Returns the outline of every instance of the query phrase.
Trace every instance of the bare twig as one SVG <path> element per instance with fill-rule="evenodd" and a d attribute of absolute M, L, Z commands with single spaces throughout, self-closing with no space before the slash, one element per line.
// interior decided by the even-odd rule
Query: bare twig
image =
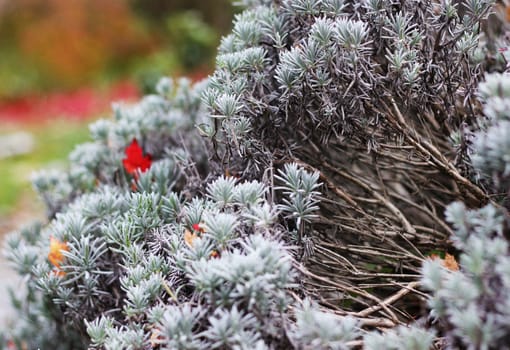
<path fill-rule="evenodd" d="M 419 282 L 410 282 L 407 286 L 378 304 L 370 307 L 355 314 L 355 316 L 360 317 L 365 317 L 380 309 L 392 304 L 411 292 L 413 288 L 416 288 L 419 284 Z"/>

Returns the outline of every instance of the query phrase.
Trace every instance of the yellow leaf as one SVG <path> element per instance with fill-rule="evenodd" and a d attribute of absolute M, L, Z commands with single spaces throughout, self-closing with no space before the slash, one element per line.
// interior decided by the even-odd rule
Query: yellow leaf
<path fill-rule="evenodd" d="M 185 242 L 190 248 L 193 247 L 193 241 L 198 237 L 197 234 L 193 233 L 187 229 L 185 229 L 184 234 L 184 240 Z"/>

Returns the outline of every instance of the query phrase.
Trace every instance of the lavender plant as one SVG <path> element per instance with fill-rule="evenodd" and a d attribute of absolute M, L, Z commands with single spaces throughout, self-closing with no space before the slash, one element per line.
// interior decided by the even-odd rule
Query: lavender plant
<path fill-rule="evenodd" d="M 267 176 L 266 169 L 293 162 L 315 174 L 323 184 L 321 211 L 308 216 L 305 211 L 318 205 L 312 198 L 295 193 L 284 199 L 282 209 L 287 216 L 287 225 L 306 252 L 302 255 L 313 275 L 328 276 L 326 281 L 312 277 L 304 287 L 314 294 L 319 282 L 325 290 L 343 285 L 343 292 L 332 299 L 326 297 L 323 302 L 341 309 L 346 307 L 359 312 L 399 291 L 400 287 L 391 287 L 396 277 L 401 285 L 413 284 L 417 280 L 424 253 L 448 249 L 446 242 L 452 231 L 442 214 L 449 203 L 461 199 L 471 206 L 487 205 L 489 197 L 470 170 L 469 134 L 459 132 L 458 148 L 453 148 L 450 139 L 454 132 L 477 126 L 482 109 L 475 92 L 485 68 L 495 69 L 490 57 L 501 57 L 495 51 L 495 38 L 482 30 L 493 6 L 493 1 L 384 1 L 299 0 L 295 1 L 259 1 L 241 2 L 249 8 L 235 17 L 232 33 L 221 40 L 216 70 L 209 80 L 202 98 L 210 113 L 210 119 L 199 128 L 213 143 L 215 160 L 246 180 Z M 335 274 L 321 262 L 335 257 Z M 399 322 L 408 318 L 405 313 L 391 316 L 392 322 Z M 382 281 L 378 269 L 383 269 L 389 279 Z M 293 216 L 298 220 L 293 226 L 288 224 Z"/>
<path fill-rule="evenodd" d="M 19 348 L 49 347 L 78 349 L 88 346 L 85 323 L 103 315 L 119 322 L 123 316 L 130 318 L 137 317 L 160 296 L 172 265 L 167 260 L 167 256 L 149 255 L 149 249 L 160 243 L 157 239 L 166 230 L 179 231 L 181 240 L 184 223 L 170 227 L 169 223 L 177 223 L 185 197 L 197 194 L 198 171 L 207 171 L 207 155 L 205 146 L 199 137 L 188 138 L 184 136 L 193 131 L 194 124 L 205 117 L 200 105 L 200 84 L 192 88 L 187 80 L 180 80 L 177 86 L 165 79 L 160 85 L 162 96 L 148 96 L 135 106 L 115 106 L 115 121 L 99 121 L 91 126 L 92 142 L 78 146 L 70 156 L 73 167 L 66 173 L 40 173 L 34 177 L 34 186 L 47 205 L 50 222 L 47 226 L 35 226 L 9 238 L 6 251 L 7 257 L 27 281 L 27 294 L 12 297 L 22 316 L 11 328 L 10 339 L 16 340 Z M 131 331 L 121 343 L 139 344 L 146 341 L 144 332 L 140 341 L 139 330 Z M 136 266 L 132 280 L 126 270 Z"/>
<path fill-rule="evenodd" d="M 454 247 L 462 252 L 460 256 L 460 271 L 452 271 L 445 269 L 436 261 L 425 261 L 422 272 L 424 286 L 432 292 L 432 297 L 429 301 L 432 316 L 437 327 L 443 331 L 450 347 L 501 349 L 508 348 L 508 341 L 510 333 L 507 323 L 509 317 L 506 308 L 510 286 L 508 278 L 508 268 L 510 262 L 508 225 L 509 221 L 508 204 L 508 169 L 510 162 L 508 155 L 508 149 L 505 145 L 510 128 L 506 119 L 507 110 L 503 107 L 510 101 L 510 96 L 507 92 L 510 80 L 508 73 L 488 75 L 479 88 L 480 94 L 485 104 L 486 126 L 474 134 L 473 151 L 473 165 L 480 175 L 491 180 L 498 199 L 502 198 L 501 204 L 493 203 L 476 210 L 470 210 L 462 203 L 457 202 L 449 206 L 446 213 L 447 220 L 453 225 L 456 234 L 452 236 Z"/>
<path fill-rule="evenodd" d="M 31 226 L 8 237 L 5 252 L 15 269 L 26 280 L 26 291 L 11 295 L 19 315 L 0 338 L 17 348 L 96 349 L 343 349 L 363 347 L 369 349 L 504 348 L 508 342 L 508 168 L 508 75 L 488 75 L 475 93 L 485 67 L 498 68 L 490 60 L 495 42 L 481 30 L 494 2 L 483 0 L 431 2 L 427 1 L 243 0 L 238 3 L 248 8 L 237 16 L 231 34 L 221 40 L 215 73 L 205 82 L 193 85 L 187 80 L 162 79 L 156 87 L 157 94 L 144 97 L 137 105 L 115 105 L 113 120 L 101 120 L 90 126 L 92 141 L 78 146 L 70 156 L 71 168 L 65 172 L 46 171 L 35 174 L 33 184 L 48 208 L 49 224 Z M 442 260 L 427 258 L 431 250 L 460 256 L 460 271 L 447 270 Z M 427 299 L 431 318 L 406 327 L 411 320 L 427 315 L 422 308 Z M 457 132 L 458 149 L 450 144 L 451 133 Z M 446 221 L 441 213 L 452 201 L 463 201 L 448 207 Z"/>
<path fill-rule="evenodd" d="M 48 204 L 50 223 L 44 226 L 39 225 L 10 236 L 6 249 L 7 257 L 27 282 L 28 295 L 12 296 L 21 316 L 6 333 L 20 348 L 53 347 L 64 349 L 94 348 L 101 349 L 221 349 L 225 348 L 252 349 L 286 348 L 291 342 L 282 327 L 290 321 L 289 311 L 294 302 L 290 292 L 296 285 L 296 274 L 288 248 L 282 242 L 286 233 L 278 222 L 281 206 L 268 200 L 268 185 L 258 181 L 242 181 L 232 177 L 220 176 L 212 181 L 213 172 L 206 161 L 206 148 L 198 133 L 193 133 L 192 126 L 205 117 L 197 102 L 201 85 L 192 87 L 182 80 L 179 89 L 173 93 L 169 80 L 164 80 L 157 86 L 161 96 L 147 96 L 140 104 L 127 108 L 115 108 L 116 120 L 97 122 L 90 127 L 95 141 L 78 147 L 70 156 L 81 175 L 74 178 L 75 171 L 57 174 L 64 181 L 56 181 L 53 172 L 44 177 L 42 173 L 35 178 L 34 184 Z M 299 192 L 310 203 L 316 203 L 317 175 L 308 173 L 294 164 L 281 171 L 282 189 L 292 188 L 291 198 Z M 316 206 L 309 206 L 303 219 L 312 216 Z"/>

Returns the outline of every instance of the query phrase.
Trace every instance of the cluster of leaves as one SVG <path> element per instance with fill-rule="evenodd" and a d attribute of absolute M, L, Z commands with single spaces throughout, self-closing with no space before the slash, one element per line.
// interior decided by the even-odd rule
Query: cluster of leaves
<path fill-rule="evenodd" d="M 472 159 L 474 167 L 479 170 L 479 176 L 491 182 L 491 190 L 504 199 L 508 198 L 510 185 L 510 101 L 510 79 L 507 72 L 506 74 L 496 74 L 488 75 L 485 82 L 480 85 L 479 92 L 482 100 L 485 104 L 484 108 L 484 112 L 487 118 L 485 130 L 477 134 L 473 143 L 473 154 Z"/>
<path fill-rule="evenodd" d="M 462 252 L 460 256 L 460 271 L 445 270 L 437 261 L 426 261 L 422 269 L 423 285 L 433 293 L 429 303 L 436 326 L 444 330 L 446 339 L 451 346 L 456 347 L 495 349 L 507 348 L 510 335 L 508 307 L 510 291 L 510 253 L 508 241 L 510 237 L 509 228 L 508 198 L 510 159 L 509 137 L 510 133 L 509 115 L 510 97 L 510 76 L 506 73 L 488 75 L 478 89 L 484 105 L 484 111 L 487 119 L 483 128 L 474 134 L 472 164 L 481 177 L 491 181 L 491 187 L 496 193 L 495 199 L 501 199 L 501 204 L 493 203 L 477 210 L 470 210 L 462 203 L 457 202 L 450 205 L 446 212 L 447 220 L 454 226 L 455 234 L 452 238 L 455 248 Z"/>
<path fill-rule="evenodd" d="M 182 78 L 175 84 L 169 79 L 162 79 L 157 87 L 159 94 L 145 96 L 137 105 L 114 105 L 114 120 L 100 120 L 89 126 L 93 141 L 78 145 L 69 157 L 72 167 L 68 172 L 42 171 L 34 174 L 32 181 L 35 189 L 40 195 L 48 209 L 48 216 L 52 217 L 73 199 L 82 194 L 95 190 L 98 184 L 130 189 L 134 186 L 147 186 L 151 179 L 155 180 L 153 186 L 165 187 L 176 181 L 176 169 L 180 168 L 187 175 L 199 170 L 191 168 L 204 167 L 207 159 L 207 153 L 203 143 L 198 137 L 186 137 L 187 133 L 193 131 L 195 123 L 201 123 L 206 117 L 199 98 L 204 85 L 198 84 L 191 88 L 191 81 Z M 130 158 L 145 157 L 130 152 L 128 146 L 133 144 L 133 139 L 154 163 L 165 158 L 165 165 L 161 164 L 149 171 L 145 177 L 138 179 L 134 170 L 141 160 L 133 159 L 133 166 L 123 171 L 123 167 Z M 148 169 L 150 161 L 140 168 L 143 172 Z M 196 164 L 190 163 L 187 159 L 194 159 Z M 201 172 L 207 168 L 200 168 Z M 193 185 L 191 180 L 189 186 Z"/>
<path fill-rule="evenodd" d="M 34 179 L 34 185 L 48 206 L 51 222 L 45 226 L 37 225 L 10 236 L 6 248 L 7 257 L 20 275 L 26 278 L 26 295 L 12 295 L 20 316 L 7 333 L 9 341 L 20 348 L 68 348 L 137 349 L 155 348 L 174 349 L 267 349 L 328 342 L 330 338 L 346 341 L 358 337 L 354 321 L 337 319 L 331 315 L 322 320 L 323 313 L 306 304 L 297 324 L 292 323 L 289 312 L 295 302 L 289 290 L 297 285 L 290 253 L 281 240 L 285 230 L 277 221 L 286 213 L 298 222 L 308 221 L 317 209 L 318 174 L 310 174 L 294 164 L 287 165 L 278 177 L 285 201 L 277 205 L 266 199 L 268 187 L 259 181 L 242 182 L 233 177 L 220 176 L 206 184 L 200 172 L 208 166 L 199 162 L 205 154 L 198 132 L 189 132 L 203 117 L 198 98 L 202 84 L 191 88 L 184 79 L 175 90 L 170 80 L 164 78 L 158 86 L 159 96 L 147 96 L 137 105 L 126 108 L 116 107 L 114 121 L 99 121 L 90 126 L 94 141 L 78 146 L 71 156 L 73 167 L 66 173 L 39 173 Z M 309 327 L 316 323 L 341 328 L 312 332 Z"/>
<path fill-rule="evenodd" d="M 509 275 L 510 257 L 508 246 L 508 231 L 505 227 L 508 223 L 508 213 L 490 205 L 478 210 L 469 210 L 461 203 L 454 203 L 447 209 L 447 219 L 455 226 L 454 246 L 461 251 L 459 272 L 446 269 L 436 260 L 426 261 L 423 267 L 423 286 L 432 291 L 432 296 L 428 303 L 432 311 L 431 315 L 438 328 L 446 329 L 445 336 L 451 347 L 467 347 L 474 346 L 487 349 L 502 349 L 507 346 L 510 333 L 507 320 L 510 316 L 508 312 L 510 285 Z"/>
<path fill-rule="evenodd" d="M 265 1 L 240 1 L 250 8 L 235 17 L 232 33 L 223 39 L 219 48 L 216 70 L 203 94 L 203 101 L 211 113 L 211 122 L 200 126 L 200 130 L 211 139 L 219 161 L 236 170 L 246 178 L 263 176 L 266 166 L 296 158 L 321 172 L 331 190 L 327 199 L 344 205 L 328 206 L 320 221 L 331 226 L 321 231 L 329 237 L 315 237 L 315 242 L 326 241 L 328 248 L 342 246 L 336 251 L 355 266 L 351 286 L 358 284 L 359 276 L 374 271 L 360 271 L 359 254 L 348 255 L 346 246 L 363 244 L 367 250 L 405 248 L 412 241 L 404 256 L 425 252 L 445 241 L 451 231 L 441 214 L 452 200 L 462 198 L 475 205 L 486 200 L 486 194 L 462 175 L 467 169 L 456 169 L 451 160 L 452 150 L 447 141 L 452 131 L 464 125 L 476 125 L 482 111 L 475 89 L 483 74 L 487 49 L 481 42 L 481 21 L 487 17 L 495 2 L 482 0 L 462 1 L 398 1 L 370 0 L 357 2 L 337 0 L 299 0 Z M 312 197 L 301 198 L 302 194 L 292 193 L 293 204 L 285 203 L 282 208 L 289 217 L 316 205 Z M 385 264 L 406 273 L 418 272 L 422 254 L 407 265 L 399 258 L 390 256 Z M 298 243 L 302 241 L 304 221 L 297 223 Z M 363 162 L 360 154 L 366 148 L 374 157 Z M 438 231 L 439 226 L 441 231 L 439 241 L 425 242 Z M 330 266 L 324 266 L 323 273 L 333 280 Z M 467 152 L 461 148 L 458 160 L 467 160 Z M 360 220 L 360 208 L 370 213 Z M 403 232 L 412 235 L 398 242 Z M 318 258 L 314 267 L 320 269 L 322 261 Z M 393 227 L 384 226 L 392 220 L 396 223 Z M 368 193 L 374 198 L 359 198 Z M 389 231 L 393 236 L 385 242 Z"/>
<path fill-rule="evenodd" d="M 252 7 L 235 17 L 233 32 L 222 39 L 217 60 L 217 67 L 204 94 L 204 101 L 215 117 L 215 123 L 204 128 L 205 132 L 215 139 L 217 148 L 232 147 L 244 158 L 244 169 L 247 173 L 257 169 L 257 161 L 266 154 L 267 149 L 282 153 L 285 149 L 290 150 L 309 141 L 326 143 L 331 139 L 346 137 L 355 138 L 366 144 L 369 150 L 377 148 L 382 139 L 376 137 L 382 127 L 385 138 L 398 131 L 386 120 L 388 112 L 395 103 L 403 110 L 437 120 L 436 128 L 444 129 L 447 133 L 460 124 L 474 119 L 477 106 L 474 91 L 481 72 L 480 63 L 484 60 L 485 52 L 479 45 L 480 21 L 490 10 L 493 2 L 484 0 L 427 2 L 417 0 L 401 2 L 379 0 L 356 2 L 337 0 L 242 1 Z M 459 110 L 464 110 L 464 120 L 458 120 Z"/>
<path fill-rule="evenodd" d="M 47 206 L 49 219 L 54 219 L 45 227 L 38 226 L 8 238 L 7 255 L 19 273 L 27 278 L 27 293 L 15 302 L 24 316 L 14 330 L 13 339 L 35 342 L 29 348 L 35 348 L 55 341 L 60 333 L 69 334 L 69 340 L 85 331 L 84 319 L 90 320 L 104 313 L 116 316 L 119 312 L 118 307 L 127 295 L 120 282 L 125 265 L 118 247 L 126 247 L 135 258 L 137 251 L 133 243 L 151 229 L 167 224 L 184 199 L 180 196 L 190 195 L 196 185 L 192 178 L 199 177 L 197 167 L 206 172 L 206 150 L 199 137 L 185 138 L 195 124 L 205 117 L 200 105 L 201 85 L 191 87 L 190 82 L 184 79 L 175 84 L 168 79 L 163 79 L 158 86 L 159 95 L 147 96 L 139 104 L 132 106 L 115 106 L 115 121 L 101 120 L 90 126 L 93 141 L 78 146 L 69 156 L 73 165 L 67 172 L 41 171 L 33 177 L 34 186 Z M 71 348 L 85 347 L 87 342 L 82 339 Z M 180 195 L 173 193 L 171 189 L 180 189 Z M 40 333 L 40 337 L 32 338 L 31 333 Z M 63 342 L 59 347 L 69 348 L 67 343 Z M 189 157 L 188 150 L 193 153 L 194 158 Z"/>

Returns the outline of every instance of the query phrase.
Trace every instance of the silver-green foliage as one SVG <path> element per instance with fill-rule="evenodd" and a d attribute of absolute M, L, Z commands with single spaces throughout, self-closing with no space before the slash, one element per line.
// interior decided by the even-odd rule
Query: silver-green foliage
<path fill-rule="evenodd" d="M 423 266 L 422 279 L 423 285 L 433 293 L 429 303 L 431 315 L 439 327 L 446 327 L 446 337 L 450 345 L 468 348 L 493 349 L 507 349 L 510 330 L 508 323 L 510 316 L 508 310 L 510 290 L 510 270 L 508 194 L 508 180 L 510 165 L 508 142 L 510 127 L 508 123 L 508 111 L 504 106 L 510 102 L 510 77 L 506 74 L 494 74 L 486 76 L 486 81 L 480 85 L 479 91 L 485 105 L 484 110 L 487 117 L 486 126 L 475 133 L 473 164 L 482 177 L 489 177 L 494 182 L 496 191 L 501 191 L 496 199 L 503 198 L 502 206 L 493 203 L 476 210 L 470 210 L 462 203 L 457 202 L 450 205 L 446 212 L 446 218 L 453 226 L 455 233 L 451 238 L 456 249 L 462 252 L 460 256 L 460 271 L 448 271 L 436 260 L 426 261 Z"/>
<path fill-rule="evenodd" d="M 11 339 L 22 340 L 30 349 L 41 346 L 59 348 L 138 349 L 158 346 L 163 349 L 208 349 L 212 348 L 263 349 L 288 346 L 286 338 L 282 336 L 282 325 L 289 321 L 290 306 L 294 303 L 289 291 L 297 285 L 291 252 L 280 240 L 285 235 L 277 219 L 283 215 L 278 204 L 269 199 L 268 185 L 258 181 L 241 181 L 233 177 L 221 176 L 212 181 L 200 183 L 204 189 L 196 190 L 190 183 L 202 181 L 197 169 L 208 165 L 196 163 L 205 152 L 192 124 L 198 123 L 202 115 L 199 106 L 191 107 L 198 99 L 199 87 L 174 91 L 169 81 L 165 78 L 157 87 L 162 96 L 147 97 L 138 105 L 116 110 L 116 121 L 97 121 L 91 128 L 95 141 L 77 149 L 71 156 L 71 162 L 92 180 L 89 188 L 71 180 L 69 173 L 53 174 L 48 178 L 37 177 L 36 184 L 52 209 L 50 224 L 27 229 L 9 237 L 6 253 L 8 258 L 20 274 L 26 276 L 28 295 L 14 298 L 22 316 L 7 334 Z M 293 163 L 280 172 L 283 194 L 292 200 L 299 195 L 311 205 L 302 220 L 309 220 L 317 203 L 318 175 L 308 173 Z M 123 169 L 124 150 L 134 137 L 152 157 L 151 168 L 133 175 Z M 59 266 L 53 266 L 48 257 L 51 239 L 66 243 Z M 176 134 L 186 135 L 186 140 L 178 144 Z M 203 151 L 185 155 L 190 148 Z M 30 335 L 41 331 L 37 338 Z M 68 338 L 56 345 L 61 337 Z M 199 114 L 191 119 L 194 110 Z"/>
<path fill-rule="evenodd" d="M 311 304 L 309 301 L 305 301 L 301 308 L 296 311 L 296 323 L 295 336 L 297 340 L 307 348 L 341 350 L 350 348 L 349 343 L 359 337 L 359 330 L 356 319 L 352 317 L 347 317 L 341 318 L 329 312 L 320 311 L 316 306 Z"/>
<path fill-rule="evenodd" d="M 295 163 L 285 164 L 284 170 L 279 170 L 279 175 L 275 176 L 283 185 L 275 188 L 282 190 L 285 197 L 282 202 L 279 208 L 290 217 L 296 219 L 298 227 L 303 222 L 309 222 L 318 216 L 314 213 L 319 209 L 318 205 L 320 192 L 316 191 L 322 184 L 318 182 L 319 178 L 319 172 L 310 173 L 301 168 Z"/>
<path fill-rule="evenodd" d="M 467 210 L 462 203 L 454 203 L 447 209 L 447 218 L 455 226 L 454 246 L 463 252 L 460 257 L 460 271 L 450 271 L 443 267 L 438 260 L 425 261 L 422 273 L 424 287 L 432 291 L 432 296 L 429 302 L 432 317 L 440 324 L 446 322 L 451 325 L 451 330 L 446 333 L 450 344 L 462 344 L 468 348 L 475 346 L 487 349 L 505 349 L 510 331 L 507 321 L 510 317 L 508 312 L 510 285 L 508 274 L 510 267 L 510 255 L 504 226 L 508 213 L 491 205 L 478 210 Z"/>
<path fill-rule="evenodd" d="M 482 177 L 488 178 L 493 181 L 497 189 L 508 192 L 508 187 L 510 184 L 510 73 L 495 74 L 487 75 L 486 79 L 480 86 L 480 95 L 484 104 L 484 111 L 488 119 L 485 131 L 477 133 L 473 146 L 474 154 L 472 158 L 474 167 L 481 172 Z"/>
<path fill-rule="evenodd" d="M 436 2 L 371 0 L 353 3 L 341 0 L 283 0 L 270 3 L 265 1 L 242 2 L 250 7 L 235 18 L 233 32 L 222 39 L 217 60 L 217 67 L 203 95 L 203 100 L 211 113 L 211 121 L 202 127 L 204 133 L 215 140 L 216 151 L 221 151 L 223 146 L 232 148 L 246 160 L 265 158 L 264 146 L 269 149 L 287 148 L 291 150 L 311 139 L 315 142 L 325 142 L 345 136 L 363 139 L 371 150 L 380 141 L 373 138 L 372 126 L 387 127 L 384 110 L 397 100 L 402 109 L 414 108 L 425 114 L 441 113 L 454 119 L 456 101 L 462 100 L 467 106 L 475 103 L 474 92 L 480 71 L 476 53 L 480 50 L 480 22 L 489 12 L 493 2 L 484 0 Z M 261 170 L 253 163 L 245 162 L 245 173 Z M 471 108 L 469 122 L 476 118 Z"/>
<path fill-rule="evenodd" d="M 400 326 L 383 334 L 376 332 L 368 332 L 363 338 L 365 349 L 370 350 L 428 350 L 434 347 L 433 346 L 435 336 L 434 332 L 413 325 L 409 327 Z"/>
<path fill-rule="evenodd" d="M 211 176 L 215 165 L 206 163 L 208 153 L 200 134 L 212 139 L 211 147 L 215 153 L 232 144 L 236 155 L 247 159 L 245 173 L 262 168 L 254 153 L 265 154 L 283 141 L 309 140 L 312 134 L 324 142 L 341 134 L 351 136 L 384 118 L 376 108 L 379 96 L 393 96 L 412 108 L 431 105 L 454 106 L 458 95 L 450 94 L 451 87 L 470 102 L 470 86 L 476 81 L 475 62 L 479 31 L 478 22 L 488 11 L 491 1 L 440 2 L 432 7 L 432 2 L 369 0 L 355 4 L 340 0 L 239 1 L 250 8 L 236 17 L 232 34 L 222 40 L 215 73 L 206 84 L 192 85 L 185 79 L 176 84 L 165 78 L 157 86 L 158 95 L 148 96 L 136 105 L 114 107 L 114 120 L 96 122 L 90 127 L 93 141 L 78 147 L 71 155 L 72 168 L 66 173 L 39 173 L 33 183 L 49 208 L 50 224 L 25 229 L 7 239 L 6 253 L 13 266 L 26 279 L 26 293 L 12 296 L 20 316 L 5 334 L 27 348 L 77 349 L 81 348 L 134 349 L 157 347 L 164 349 L 345 349 L 363 340 L 366 349 L 430 349 L 435 335 L 444 335 L 450 346 L 505 349 L 509 332 L 510 288 L 508 242 L 508 211 L 492 204 L 474 212 L 457 203 L 450 206 L 447 215 L 457 234 L 452 238 L 460 254 L 461 271 L 447 271 L 437 260 L 424 263 L 422 284 L 431 291 L 430 307 L 438 333 L 415 326 L 361 336 L 356 319 L 341 318 L 306 301 L 300 306 L 290 291 L 298 282 L 289 248 L 280 240 L 289 236 L 281 224 L 294 220 L 301 235 L 305 224 L 313 224 L 319 204 L 319 172 L 310 173 L 291 162 L 276 174 L 276 187 L 269 187 L 270 180 L 241 181 L 229 176 Z M 489 125 L 475 136 L 473 161 L 482 176 L 490 176 L 499 189 L 508 190 L 509 79 L 506 75 L 490 76 L 480 88 Z M 124 150 L 135 137 L 152 157 L 151 168 L 134 176 L 123 169 Z M 50 236 L 69 245 L 58 271 L 48 262 Z M 464 64 L 447 65 L 446 58 Z M 202 101 L 211 113 L 208 119 Z M 447 75 L 452 85 L 443 84 Z"/>

